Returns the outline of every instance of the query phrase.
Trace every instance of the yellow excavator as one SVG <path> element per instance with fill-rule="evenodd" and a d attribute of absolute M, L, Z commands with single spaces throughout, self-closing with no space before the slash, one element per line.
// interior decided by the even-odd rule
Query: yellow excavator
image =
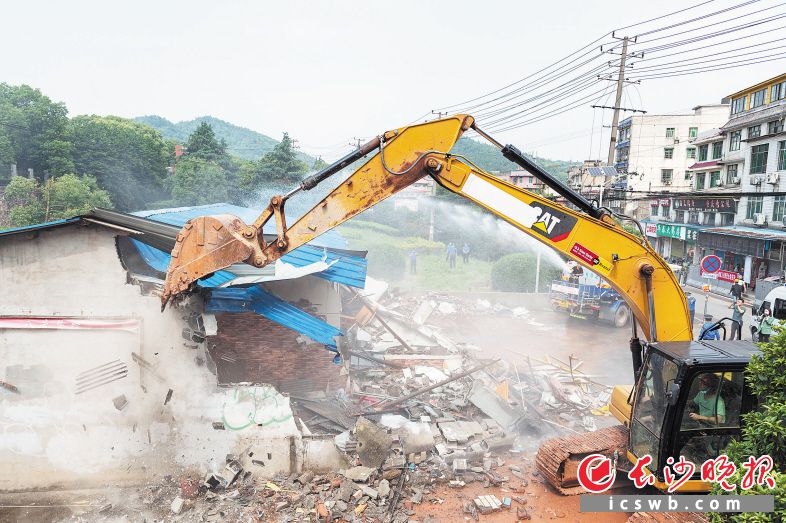
<path fill-rule="evenodd" d="M 581 493 L 576 472 L 580 459 L 595 452 L 614 457 L 617 468 L 625 471 L 645 455 L 653 458 L 645 470 L 655 477 L 655 486 L 665 490 L 664 467 L 681 455 L 698 464 L 719 454 L 732 439 L 739 437 L 741 416 L 757 404 L 745 385 L 742 373 L 757 348 L 753 343 L 725 339 L 725 324 L 719 321 L 713 328 L 724 330 L 723 340 L 694 341 L 686 298 L 672 270 L 644 238 L 626 231 L 618 220 L 636 221 L 596 206 L 526 157 L 515 146 L 500 144 L 476 125 L 474 117 L 462 114 L 388 131 L 306 179 L 289 193 L 275 197 L 253 224 L 246 224 L 233 215 L 203 216 L 189 221 L 178 235 L 162 293 L 162 309 L 169 300 L 192 289 L 198 280 L 240 261 L 261 268 L 428 175 L 445 189 L 469 199 L 534 238 L 604 278 L 625 300 L 635 319 L 630 343 L 635 385 L 614 386 L 608 409 L 622 424 L 586 434 L 548 440 L 539 449 L 536 462 L 541 474 L 563 494 Z M 503 156 L 534 175 L 568 202 L 568 207 L 506 182 L 482 170 L 465 157 L 449 153 L 458 139 L 470 128 L 499 149 Z M 286 202 L 300 191 L 308 191 L 366 155 L 370 158 L 292 226 L 286 223 L 284 209 Z M 702 492 L 710 489 L 697 475 L 678 489 L 682 492 Z M 268 242 L 263 235 L 263 226 L 273 218 L 277 235 Z"/>

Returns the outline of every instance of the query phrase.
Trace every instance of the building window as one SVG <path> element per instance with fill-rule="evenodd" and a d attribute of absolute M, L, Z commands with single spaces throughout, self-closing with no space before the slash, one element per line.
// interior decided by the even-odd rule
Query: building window
<path fill-rule="evenodd" d="M 667 159 L 672 159 L 673 157 L 674 148 L 670 147 L 666 147 L 668 148 L 664 148 L 664 158 Z"/>
<path fill-rule="evenodd" d="M 720 225 L 724 226 L 729 225 L 733 225 L 734 223 L 734 214 L 732 213 L 721 213 L 721 221 Z"/>
<path fill-rule="evenodd" d="M 712 144 L 712 160 L 721 158 L 722 154 L 722 142 L 716 142 Z"/>
<path fill-rule="evenodd" d="M 688 224 L 694 224 L 698 225 L 699 223 L 699 213 L 696 211 L 690 211 L 689 214 Z"/>
<path fill-rule="evenodd" d="M 697 137 L 698 132 L 698 128 L 696 127 L 690 127 L 689 130 L 689 136 L 690 138 L 694 138 Z"/>
<path fill-rule="evenodd" d="M 719 171 L 713 171 L 711 172 L 710 173 L 710 188 L 717 187 L 721 185 L 721 172 Z"/>
<path fill-rule="evenodd" d="M 655 204 L 651 204 L 651 211 L 650 216 L 652 217 L 656 217 L 658 214 L 659 208 L 657 202 Z"/>
<path fill-rule="evenodd" d="M 751 157 L 750 174 L 761 174 L 766 172 L 767 161 L 769 144 L 762 144 L 751 148 Z"/>
<path fill-rule="evenodd" d="M 779 133 L 783 131 L 783 121 L 779 119 L 774 121 L 768 122 L 768 134 L 774 134 Z"/>
<path fill-rule="evenodd" d="M 691 180 L 693 176 L 693 171 L 687 170 L 686 169 L 684 179 L 687 180 Z"/>
<path fill-rule="evenodd" d="M 778 165 L 777 170 L 786 170 L 786 141 L 779 141 L 778 144 L 779 148 L 778 155 Z"/>
<path fill-rule="evenodd" d="M 773 85 L 771 89 L 771 93 L 770 100 L 772 102 L 786 98 L 786 82 L 781 82 L 783 83 Z"/>
<path fill-rule="evenodd" d="M 698 151 L 698 161 L 700 162 L 707 161 L 708 155 L 708 150 L 709 146 L 710 145 L 707 144 L 699 146 Z"/>
<path fill-rule="evenodd" d="M 695 159 L 696 157 L 696 148 L 694 147 L 688 147 L 687 150 L 687 158 L 690 159 Z"/>
<path fill-rule="evenodd" d="M 675 134 L 675 129 L 676 128 L 668 127 L 666 129 L 666 138 L 674 138 Z"/>
<path fill-rule="evenodd" d="M 678 223 L 684 223 L 685 219 L 685 211 L 684 211 L 679 210 L 675 212 L 675 221 Z"/>
<path fill-rule="evenodd" d="M 703 214 L 703 224 L 706 225 L 714 225 L 715 223 L 715 213 L 705 212 Z"/>
<path fill-rule="evenodd" d="M 740 149 L 741 135 L 741 130 L 737 130 L 739 131 L 734 131 L 730 133 L 730 142 L 729 151 L 736 151 Z"/>
<path fill-rule="evenodd" d="M 738 171 L 738 164 L 727 164 L 727 170 L 726 183 L 729 185 L 734 185 L 739 184 Z"/>
<path fill-rule="evenodd" d="M 673 174 L 673 170 L 671 169 L 662 169 L 661 172 L 661 181 L 663 185 L 671 185 L 672 181 Z"/>
<path fill-rule="evenodd" d="M 661 206 L 660 209 L 660 214 L 661 216 L 666 218 L 669 216 L 670 208 L 669 206 Z"/>
<path fill-rule="evenodd" d="M 753 219 L 754 215 L 761 213 L 763 205 L 763 196 L 758 196 L 756 197 L 748 197 L 746 216 L 747 219 Z"/>
<path fill-rule="evenodd" d="M 744 96 L 733 100 L 731 106 L 731 114 L 737 114 L 743 112 L 745 109 L 745 98 Z"/>
<path fill-rule="evenodd" d="M 695 178 L 695 186 L 696 190 L 701 190 L 705 188 L 705 183 L 706 173 L 702 172 L 700 173 L 696 173 Z"/>
<path fill-rule="evenodd" d="M 776 196 L 774 199 L 772 218 L 774 220 L 772 221 L 781 222 L 786 214 L 786 196 Z"/>
<path fill-rule="evenodd" d="M 761 133 L 761 125 L 757 125 L 755 126 L 748 127 L 747 133 L 747 137 L 748 139 L 755 138 L 759 137 Z"/>
<path fill-rule="evenodd" d="M 755 92 L 751 96 L 751 109 L 764 105 L 765 101 L 766 94 L 767 88 Z"/>

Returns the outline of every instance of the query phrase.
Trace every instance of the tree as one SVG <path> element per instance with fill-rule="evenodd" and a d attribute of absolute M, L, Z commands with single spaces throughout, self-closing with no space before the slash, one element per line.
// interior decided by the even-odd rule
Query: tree
<path fill-rule="evenodd" d="M 744 495 L 769 494 L 775 496 L 775 512 L 768 514 L 712 514 L 712 521 L 754 522 L 777 521 L 786 521 L 786 329 L 782 329 L 766 343 L 759 344 L 761 353 L 753 356 L 745 371 L 746 383 L 752 395 L 759 399 L 759 408 L 742 416 L 742 439 L 731 443 L 724 452 L 735 462 L 738 472 L 729 481 L 737 485 L 737 489 L 729 494 Z M 757 456 L 770 455 L 775 463 L 772 475 L 776 482 L 775 488 L 771 490 L 765 486 L 758 486 L 744 492 L 740 487 L 742 464 L 750 456 Z M 727 494 L 719 486 L 714 486 L 712 494 Z"/>
<path fill-rule="evenodd" d="M 321 156 L 316 158 L 312 165 L 311 170 L 314 171 L 318 171 L 328 166 L 328 163 L 323 160 Z"/>
<path fill-rule="evenodd" d="M 251 188 L 266 184 L 291 183 L 300 181 L 303 174 L 307 172 L 308 168 L 306 164 L 297 158 L 292 140 L 285 131 L 281 142 L 276 145 L 273 150 L 258 161 L 252 175 L 243 180 L 244 186 Z"/>
<path fill-rule="evenodd" d="M 71 122 L 74 152 L 75 173 L 95 176 L 100 186 L 108 191 L 117 208 L 124 211 L 144 209 L 152 203 L 165 197 L 165 183 L 169 159 L 173 157 L 173 144 L 166 143 L 157 131 L 148 126 L 124 118 L 107 116 L 76 116 Z"/>
<path fill-rule="evenodd" d="M 42 185 L 35 180 L 18 176 L 11 179 L 3 194 L 4 202 L 8 206 L 10 222 L 14 226 L 23 226 L 67 218 L 85 213 L 96 207 L 111 207 L 111 201 L 107 192 L 98 187 L 95 178 L 88 176 L 78 176 L 71 173 L 50 179 Z"/>
<path fill-rule="evenodd" d="M 227 145 L 224 140 L 217 140 L 215 134 L 211 125 L 203 121 L 191 135 L 190 135 L 186 145 L 186 152 L 188 156 L 194 157 L 213 162 L 219 162 L 228 160 Z"/>
<path fill-rule="evenodd" d="M 218 163 L 205 161 L 197 158 L 187 158 L 178 162 L 171 184 L 172 199 L 176 205 L 201 205 L 228 201 L 229 189 L 226 171 Z"/>
<path fill-rule="evenodd" d="M 66 106 L 62 103 L 55 103 L 38 90 L 26 85 L 16 86 L 0 83 L 0 120 L 3 129 L 0 135 L 0 160 L 4 163 L 16 163 L 19 171 L 23 173 L 32 168 L 37 179 L 43 180 L 46 175 L 57 176 L 74 170 L 67 112 Z"/>

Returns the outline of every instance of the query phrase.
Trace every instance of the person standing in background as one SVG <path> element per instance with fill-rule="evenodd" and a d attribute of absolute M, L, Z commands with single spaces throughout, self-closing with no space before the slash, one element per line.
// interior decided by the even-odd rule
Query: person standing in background
<path fill-rule="evenodd" d="M 741 299 L 744 291 L 744 287 L 741 283 L 741 279 L 737 278 L 734 283 L 731 287 L 730 294 L 734 296 L 735 301 Z"/>
<path fill-rule="evenodd" d="M 764 309 L 760 322 L 759 329 L 759 337 L 758 335 L 759 342 L 769 342 L 770 336 L 773 331 L 773 325 L 776 320 L 772 317 L 769 309 Z"/>
<path fill-rule="evenodd" d="M 417 265 L 417 253 L 416 249 L 412 249 L 409 253 L 410 267 L 410 274 L 414 275 L 415 273 L 416 275 Z"/>
<path fill-rule="evenodd" d="M 463 261 L 465 264 L 468 263 L 470 254 L 470 247 L 466 241 L 463 245 L 462 250 Z"/>
<path fill-rule="evenodd" d="M 734 304 L 730 304 L 729 308 L 732 309 L 732 320 L 730 339 L 738 339 L 737 336 L 741 339 L 742 329 L 742 322 L 745 309 L 744 300 L 740 298 L 736 300 Z"/>

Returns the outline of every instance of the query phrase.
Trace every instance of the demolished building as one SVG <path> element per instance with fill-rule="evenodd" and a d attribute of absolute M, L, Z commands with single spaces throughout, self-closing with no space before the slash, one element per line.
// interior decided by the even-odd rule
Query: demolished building
<path fill-rule="evenodd" d="M 244 439 L 259 451 L 256 461 L 272 471 L 299 469 L 314 456 L 330 460 L 320 448 L 310 454 L 292 417 L 289 397 L 344 387 L 347 378 L 337 360 L 341 313 L 338 285 L 362 287 L 365 279 L 365 253 L 349 251 L 339 234 L 326 235 L 284 257 L 278 264 L 261 269 L 238 265 L 199 281 L 199 288 L 187 301 L 160 312 L 159 295 L 171 248 L 181 225 L 194 216 L 227 212 L 242 216 L 257 215 L 254 210 L 221 204 L 128 214 L 98 209 L 84 216 L 0 232 L 0 274 L 5 295 L 0 307 L 0 460 L 5 466 L 0 489 L 7 490 L 135 482 L 142 478 L 183 468 L 222 469 L 226 454 L 236 452 Z"/>

